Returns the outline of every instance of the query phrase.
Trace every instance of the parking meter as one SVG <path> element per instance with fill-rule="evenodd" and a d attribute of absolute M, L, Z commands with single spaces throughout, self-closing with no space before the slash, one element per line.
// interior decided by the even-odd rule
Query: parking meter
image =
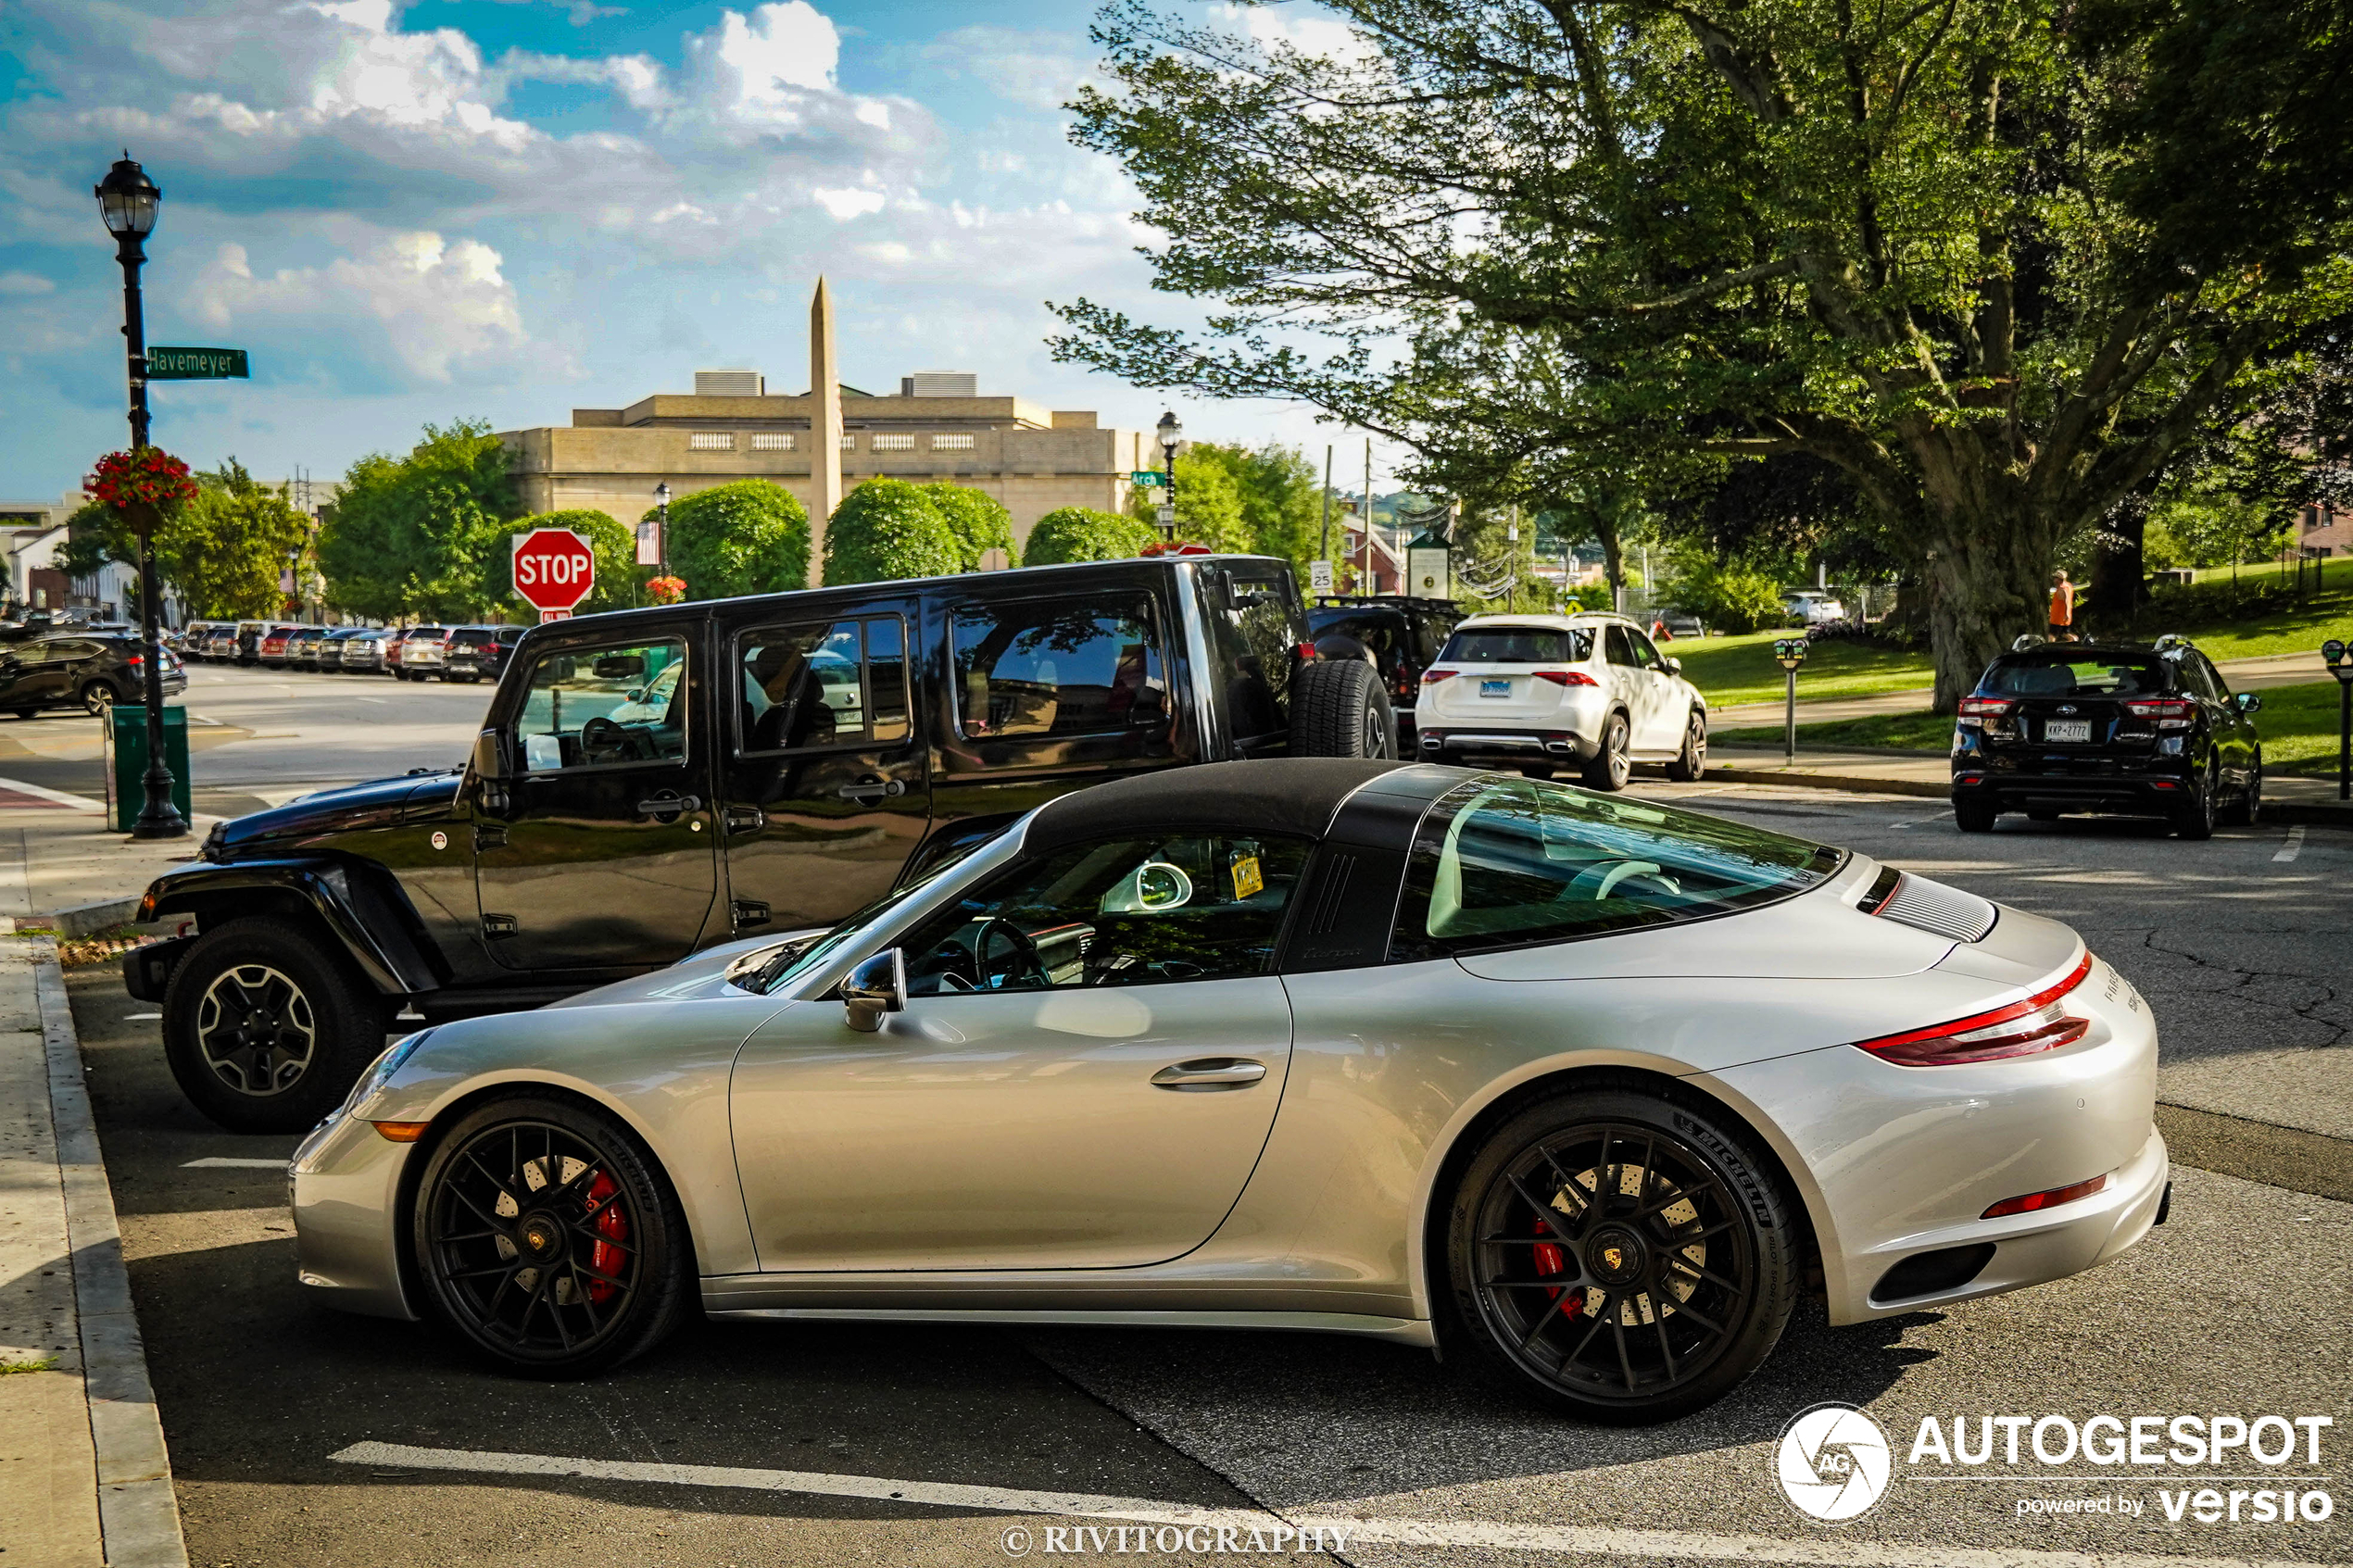
<path fill-rule="evenodd" d="M 2339 800 L 2353 799 L 2353 652 L 2343 640 L 2332 638 L 2322 644 L 2322 654 L 2331 672 L 2339 684 L 2340 703 Z"/>
<path fill-rule="evenodd" d="M 1808 640 L 1803 636 L 1778 638 L 1773 645 L 1775 658 L 1785 671 L 1785 764 L 1793 763 L 1796 752 L 1795 729 L 1796 671 L 1805 660 L 1809 650 Z"/>

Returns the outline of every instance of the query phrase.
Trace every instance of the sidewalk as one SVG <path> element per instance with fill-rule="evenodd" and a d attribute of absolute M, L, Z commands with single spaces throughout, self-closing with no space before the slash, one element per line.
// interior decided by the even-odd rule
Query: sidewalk
<path fill-rule="evenodd" d="M 1808 748 L 1802 745 L 1794 763 L 1785 762 L 1782 747 L 1711 742 L 1708 777 L 1734 782 L 1947 799 L 1950 793 L 1950 763 L 1944 753 L 1883 748 Z M 2338 802 L 2334 780 L 2309 776 L 2267 774 L 2263 782 L 2263 821 L 2353 827 L 2353 802 Z"/>
<path fill-rule="evenodd" d="M 1920 687 L 1858 697 L 1809 701 L 1805 696 L 1806 679 L 1801 669 L 1796 713 L 1799 724 L 1840 721 L 1926 710 L 1932 705 L 1932 687 Z M 2328 669 L 2317 650 L 2311 652 L 2218 661 L 2217 667 L 2234 692 L 2328 681 Z M 1711 729 L 1726 729 L 1779 724 L 1785 720 L 1785 703 L 1777 700 L 1713 709 L 1710 713 Z"/>
<path fill-rule="evenodd" d="M 213 819 L 199 816 L 189 836 L 170 841 L 136 841 L 107 827 L 102 809 L 68 795 L 0 782 L 0 915 L 19 924 L 39 924 L 71 938 L 132 919 L 137 899 L 152 879 L 171 865 L 194 859 Z"/>
<path fill-rule="evenodd" d="M 61 973 L 49 940 L 0 935 L 0 1548 L 8 1562 L 53 1568 L 187 1568 L 169 1466 Z"/>

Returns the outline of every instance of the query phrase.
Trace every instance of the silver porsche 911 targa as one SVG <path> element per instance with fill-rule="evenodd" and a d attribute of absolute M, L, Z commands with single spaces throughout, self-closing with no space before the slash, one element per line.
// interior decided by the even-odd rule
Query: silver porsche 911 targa
<path fill-rule="evenodd" d="M 1255 1326 L 1357 1333 L 1447 1349 L 1585 1418 L 1660 1421 L 1718 1399 L 1762 1362 L 1809 1287 L 1840 1324 L 2053 1281 L 2117 1255 L 2165 1216 L 2168 1152 L 2153 1123 L 2157 1035 L 2145 1001 L 2068 928 L 1855 855 L 1707 816 L 1503 774 L 1372 761 L 1265 759 L 1156 772 L 1061 797 L 828 932 L 740 943 L 538 1011 L 448 1023 L 399 1041 L 300 1148 L 292 1170 L 301 1280 L 331 1305 L 396 1318 L 427 1314 L 518 1371 L 576 1375 L 644 1352 L 687 1315 Z"/>

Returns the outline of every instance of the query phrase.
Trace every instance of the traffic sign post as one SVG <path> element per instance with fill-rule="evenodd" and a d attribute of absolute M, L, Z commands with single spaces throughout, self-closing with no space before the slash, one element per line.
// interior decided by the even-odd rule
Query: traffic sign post
<path fill-rule="evenodd" d="M 1334 592 L 1334 565 L 1328 560 L 1317 560 L 1310 563 L 1310 581 L 1311 594 L 1320 596 L 1330 596 Z"/>
<path fill-rule="evenodd" d="M 595 552 L 584 537 L 569 530 L 543 528 L 512 536 L 510 559 L 513 591 L 539 610 L 542 622 L 569 618 L 574 608 L 594 589 Z"/>

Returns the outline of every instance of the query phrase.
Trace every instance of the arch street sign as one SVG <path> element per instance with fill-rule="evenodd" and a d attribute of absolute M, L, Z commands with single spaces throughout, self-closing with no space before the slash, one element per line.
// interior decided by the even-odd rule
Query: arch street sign
<path fill-rule="evenodd" d="M 575 608 L 594 588 L 595 566 L 593 550 L 584 537 L 568 530 L 543 528 L 511 537 L 511 580 L 514 592 L 539 610 L 542 622 L 568 618 Z"/>

